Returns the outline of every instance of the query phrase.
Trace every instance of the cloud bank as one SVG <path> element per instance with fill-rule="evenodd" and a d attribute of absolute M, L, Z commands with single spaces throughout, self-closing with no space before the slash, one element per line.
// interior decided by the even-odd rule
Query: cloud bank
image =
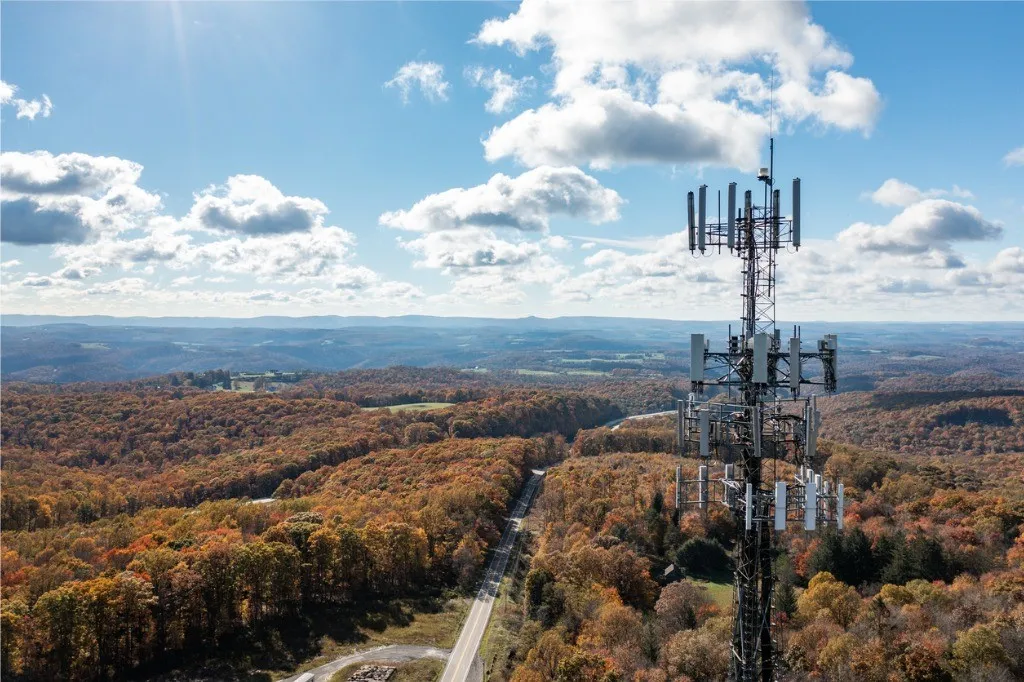
<path fill-rule="evenodd" d="M 550 51 L 554 82 L 548 103 L 524 112 L 490 131 L 483 143 L 487 160 L 511 158 L 524 165 L 585 165 L 600 168 L 639 163 L 694 163 L 750 170 L 757 166 L 759 147 L 769 131 L 768 100 L 775 100 L 777 120 L 794 124 L 807 121 L 826 128 L 870 134 L 883 102 L 872 81 L 846 73 L 854 59 L 812 20 L 805 5 L 794 3 L 685 3 L 653 2 L 625 3 L 605 0 L 583 3 L 526 0 L 507 18 L 486 21 L 473 41 L 482 46 L 506 46 L 519 55 L 542 50 Z M 775 73 L 774 96 L 768 71 Z"/>

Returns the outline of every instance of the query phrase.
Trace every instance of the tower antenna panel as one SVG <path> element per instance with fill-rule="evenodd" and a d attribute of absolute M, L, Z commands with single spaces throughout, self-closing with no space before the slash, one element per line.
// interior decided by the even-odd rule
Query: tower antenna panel
<path fill-rule="evenodd" d="M 752 190 L 744 190 L 742 209 L 737 208 L 737 183 L 728 184 L 726 216 L 708 219 L 706 202 L 707 185 L 687 194 L 688 243 L 690 251 L 726 253 L 740 259 L 743 277 L 740 295 L 742 330 L 734 337 L 731 330 L 724 351 L 712 350 L 704 334 L 691 335 L 690 398 L 678 405 L 677 450 L 682 456 L 701 457 L 697 481 L 683 481 L 683 488 L 697 490 L 696 499 L 680 499 L 682 505 L 695 505 L 704 512 L 712 501 L 730 508 L 735 520 L 734 630 L 731 679 L 741 682 L 775 682 L 776 648 L 772 635 L 774 579 L 772 561 L 775 534 L 791 528 L 812 531 L 827 525 L 842 526 L 844 488 L 812 472 L 818 464 L 816 446 L 820 419 L 815 396 L 801 397 L 802 388 L 821 387 L 827 394 L 836 390 L 838 371 L 838 337 L 829 333 L 808 351 L 802 347 L 798 327 L 785 348 L 775 318 L 776 269 L 778 253 L 801 244 L 801 179 L 792 180 L 792 216 L 781 215 L 782 193 L 774 181 L 774 142 L 771 138 L 769 167 L 761 168 L 756 179 L 764 184 L 764 204 L 755 205 Z M 791 482 L 768 478 L 765 460 L 788 460 L 801 471 Z M 708 385 L 727 389 L 731 401 L 736 389 L 738 402 L 714 402 L 700 397 Z M 811 363 L 821 363 L 821 381 L 806 379 L 803 373 Z M 712 458 L 721 458 L 724 470 L 720 478 L 709 477 Z"/>

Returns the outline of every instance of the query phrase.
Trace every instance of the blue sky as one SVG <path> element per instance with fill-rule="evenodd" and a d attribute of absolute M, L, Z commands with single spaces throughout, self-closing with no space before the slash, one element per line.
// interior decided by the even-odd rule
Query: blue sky
<path fill-rule="evenodd" d="M 8 87 L 0 113 L 3 154 L 3 310 L 9 312 L 249 316 L 263 314 L 639 315 L 672 318 L 733 318 L 738 260 L 724 256 L 695 260 L 680 246 L 685 192 L 699 185 L 755 187 L 752 170 L 766 157 L 769 63 L 776 63 L 776 178 L 804 180 L 805 249 L 782 257 L 780 315 L 789 319 L 1022 319 L 1024 315 L 1024 150 L 1022 74 L 1024 3 L 824 3 L 776 5 L 593 4 L 581 15 L 568 6 L 507 3 L 8 3 L 0 7 L 0 76 Z"/>

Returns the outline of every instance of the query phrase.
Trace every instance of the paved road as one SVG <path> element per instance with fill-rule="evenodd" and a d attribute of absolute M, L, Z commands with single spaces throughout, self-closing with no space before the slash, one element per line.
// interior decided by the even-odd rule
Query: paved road
<path fill-rule="evenodd" d="M 524 489 L 486 571 L 484 582 L 479 591 L 456 644 L 449 658 L 440 682 L 468 682 L 472 670 L 474 679 L 480 679 L 483 673 L 475 670 L 474 662 L 478 660 L 478 650 L 490 616 L 493 604 L 498 588 L 506 569 L 511 552 L 530 503 L 544 475 L 544 471 L 535 470 Z"/>
<path fill-rule="evenodd" d="M 348 665 L 355 663 L 374 661 L 399 663 L 424 658 L 443 660 L 447 658 L 449 654 L 448 650 L 422 646 L 408 645 L 392 645 L 379 647 L 338 658 L 331 662 L 300 674 L 292 676 L 279 682 L 295 682 L 301 678 L 305 682 L 327 682 L 334 673 Z M 311 678 L 305 676 L 311 674 Z"/>

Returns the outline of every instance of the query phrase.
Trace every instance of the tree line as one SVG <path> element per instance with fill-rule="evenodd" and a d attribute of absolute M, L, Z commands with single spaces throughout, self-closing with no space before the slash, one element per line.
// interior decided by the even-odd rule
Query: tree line
<path fill-rule="evenodd" d="M 152 506 L 190 506 L 212 499 L 271 496 L 287 480 L 386 448 L 412 447 L 445 439 L 515 436 L 526 437 L 552 432 L 567 436 L 615 418 L 622 413 L 605 398 L 569 393 L 550 393 L 522 389 L 498 392 L 488 398 L 428 412 L 363 411 L 356 405 L 327 398 L 297 398 L 268 394 L 192 393 L 177 399 L 165 391 L 133 392 L 4 394 L 4 421 L 0 428 L 5 454 L 0 522 L 5 530 L 28 530 L 96 520 L 123 513 L 132 514 Z"/>
<path fill-rule="evenodd" d="M 121 677 L 144 666 L 166 667 L 182 655 L 214 651 L 239 632 L 258 633 L 264 624 L 295 617 L 310 606 L 344 608 L 355 602 L 421 594 L 446 586 L 470 586 L 482 567 L 487 547 L 498 540 L 503 519 L 530 469 L 565 456 L 566 445 L 557 437 L 528 440 L 515 438 L 463 440 L 390 450 L 342 463 L 305 496 L 268 505 L 234 501 L 207 502 L 194 509 L 150 508 L 134 515 L 30 532 L 3 532 L 2 675 L 13 678 L 88 680 Z"/>

